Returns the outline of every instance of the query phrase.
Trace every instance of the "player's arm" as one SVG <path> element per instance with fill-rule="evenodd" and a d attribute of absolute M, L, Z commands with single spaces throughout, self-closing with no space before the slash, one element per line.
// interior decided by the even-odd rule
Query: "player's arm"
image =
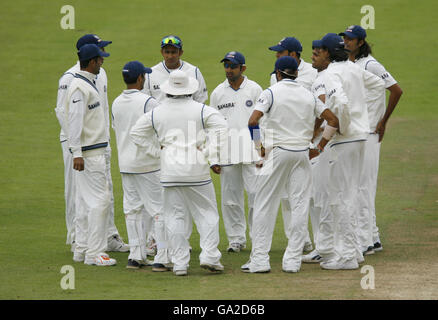
<path fill-rule="evenodd" d="M 348 106 L 349 102 L 346 94 L 343 89 L 342 82 L 339 75 L 333 74 L 335 75 L 325 76 L 326 98 L 326 107 L 338 118 L 339 124 L 338 130 L 340 134 L 344 134 L 344 133 L 348 128 L 350 124 L 351 120 L 350 115 L 350 111 Z"/>
<path fill-rule="evenodd" d="M 321 126 L 324 121 L 324 119 L 316 117 L 315 121 L 314 130 L 313 136 L 311 141 L 313 142 L 316 137 L 323 131 L 323 127 L 322 129 Z M 325 103 L 325 94 L 322 94 L 318 96 L 318 99 Z"/>
<path fill-rule="evenodd" d="M 203 114 L 203 119 L 204 125 L 209 137 L 208 140 L 208 151 L 206 155 L 208 160 L 210 164 L 210 168 L 217 174 L 220 174 L 221 170 L 220 164 L 227 160 L 226 159 L 222 159 L 221 155 L 223 150 L 227 147 L 228 137 L 228 127 L 227 122 L 223 116 L 219 112 L 213 108 L 208 106 L 204 106 Z"/>
<path fill-rule="evenodd" d="M 379 142 L 381 142 L 383 138 L 385 131 L 386 125 L 400 98 L 403 92 L 400 86 L 397 83 L 387 88 L 390 92 L 390 94 L 387 107 L 384 115 L 377 125 L 376 128 L 375 132 L 380 135 L 379 136 Z"/>
<path fill-rule="evenodd" d="M 250 131 L 251 137 L 254 143 L 255 147 L 257 151 L 261 157 L 265 157 L 265 150 L 261 140 L 261 134 L 259 126 L 260 121 L 264 115 L 269 113 L 271 109 L 273 102 L 272 97 L 272 93 L 269 88 L 262 92 L 257 100 L 253 111 L 248 121 L 248 127 Z"/>
<path fill-rule="evenodd" d="M 205 103 L 205 102 L 208 98 L 208 92 L 206 84 L 203 76 L 201 72 L 197 67 L 195 71 L 196 75 L 196 79 L 197 79 L 199 83 L 199 87 L 198 89 L 193 96 L 193 99 L 198 102 L 201 103 Z"/>
<path fill-rule="evenodd" d="M 83 129 L 83 122 L 85 113 L 86 103 L 85 96 L 81 90 L 75 90 L 68 101 L 69 105 L 67 117 L 68 127 L 68 132 L 67 134 L 70 151 L 72 152 L 73 162 L 73 170 L 84 171 L 84 162 L 82 154 L 81 137 Z"/>
<path fill-rule="evenodd" d="M 58 85 L 57 99 L 55 111 L 56 116 L 61 127 L 64 132 L 66 132 L 65 118 L 65 114 L 64 113 L 67 94 L 69 87 L 70 84 L 73 78 L 73 74 L 64 74 L 60 79 Z"/>
<path fill-rule="evenodd" d="M 139 147 L 144 149 L 145 153 L 153 157 L 158 158 L 161 150 L 159 145 L 156 132 L 154 128 L 152 119 L 153 115 L 153 110 L 141 116 L 137 121 L 135 125 L 131 128 L 130 133 L 130 137 L 133 142 Z"/>
<path fill-rule="evenodd" d="M 401 88 L 396 81 L 391 75 L 380 63 L 376 62 L 370 62 L 367 67 L 367 70 L 377 76 L 384 81 L 386 89 L 390 91 L 390 95 L 388 100 L 388 104 L 384 115 L 377 125 L 375 131 L 379 136 L 379 142 L 381 142 L 383 138 L 385 131 L 386 125 L 400 98 L 403 92 Z"/>

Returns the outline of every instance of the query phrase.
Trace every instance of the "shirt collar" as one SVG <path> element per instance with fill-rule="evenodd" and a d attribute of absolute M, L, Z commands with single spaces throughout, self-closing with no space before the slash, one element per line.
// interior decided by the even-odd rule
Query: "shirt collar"
<path fill-rule="evenodd" d="M 234 91 L 238 91 L 240 89 L 246 88 L 245 87 L 248 82 L 248 78 L 244 75 L 243 74 L 244 79 L 242 83 L 240 85 L 239 89 Z M 227 87 L 229 87 L 234 90 L 234 88 L 232 88 L 227 78 L 225 81 L 225 85 L 226 83 Z"/>
<path fill-rule="evenodd" d="M 124 92 L 122 93 L 126 94 L 130 94 L 135 93 L 140 91 L 137 89 L 126 89 L 122 91 Z"/>
<path fill-rule="evenodd" d="M 90 81 L 94 83 L 95 78 L 96 80 L 96 75 L 84 70 L 79 70 L 77 73 L 84 77 Z"/>

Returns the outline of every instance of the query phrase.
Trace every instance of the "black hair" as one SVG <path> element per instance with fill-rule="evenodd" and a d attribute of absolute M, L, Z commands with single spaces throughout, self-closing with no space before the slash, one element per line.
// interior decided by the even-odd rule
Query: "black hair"
<path fill-rule="evenodd" d="M 361 58 L 366 57 L 372 53 L 371 46 L 363 39 L 358 39 L 358 41 L 363 40 L 363 45 L 359 47 L 359 51 L 357 55 L 355 57 L 356 60 Z"/>
<path fill-rule="evenodd" d="M 165 95 L 169 98 L 177 99 L 180 98 L 191 97 L 192 95 L 193 94 L 181 95 L 175 95 L 167 94 Z"/>
<path fill-rule="evenodd" d="M 290 79 L 295 80 L 296 78 L 296 76 L 291 74 L 295 73 L 296 72 L 290 69 L 286 69 L 282 71 L 280 70 L 279 70 L 281 75 L 282 75 L 283 80 L 284 79 Z"/>
<path fill-rule="evenodd" d="M 288 49 L 288 54 L 289 56 L 291 52 L 295 52 L 297 56 L 298 60 L 299 58 L 300 60 L 301 52 L 295 51 L 289 51 Z"/>
<path fill-rule="evenodd" d="M 80 60 L 80 68 L 83 69 L 87 68 L 91 60 L 95 60 L 97 63 L 98 56 L 91 58 L 87 60 Z"/>
<path fill-rule="evenodd" d="M 331 62 L 347 61 L 349 57 L 349 51 L 346 49 L 342 47 L 343 48 L 338 48 L 330 49 L 324 46 L 321 48 L 329 52 L 329 58 Z"/>
<path fill-rule="evenodd" d="M 127 84 L 135 84 L 137 82 L 138 76 L 136 77 L 130 77 L 128 74 L 122 73 L 124 81 Z"/>

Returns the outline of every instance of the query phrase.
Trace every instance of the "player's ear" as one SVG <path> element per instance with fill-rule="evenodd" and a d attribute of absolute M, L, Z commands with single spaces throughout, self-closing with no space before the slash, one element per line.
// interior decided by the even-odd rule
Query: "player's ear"
<path fill-rule="evenodd" d="M 180 50 L 179 48 L 179 56 L 182 56 L 183 52 L 183 51 L 182 47 Z"/>
<path fill-rule="evenodd" d="M 246 68 L 246 66 L 244 65 L 241 66 L 241 71 L 244 72 L 245 72 Z"/>

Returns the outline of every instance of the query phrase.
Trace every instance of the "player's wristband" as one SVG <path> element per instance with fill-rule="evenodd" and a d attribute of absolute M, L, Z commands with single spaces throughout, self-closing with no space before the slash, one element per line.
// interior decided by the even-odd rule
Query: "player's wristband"
<path fill-rule="evenodd" d="M 329 141 L 334 135 L 336 133 L 337 129 L 336 127 L 333 127 L 329 125 L 326 125 L 323 132 L 322 137 L 327 140 Z"/>
<path fill-rule="evenodd" d="M 260 129 L 258 124 L 255 126 L 248 126 L 250 133 L 252 141 L 253 140 L 260 140 Z"/>

